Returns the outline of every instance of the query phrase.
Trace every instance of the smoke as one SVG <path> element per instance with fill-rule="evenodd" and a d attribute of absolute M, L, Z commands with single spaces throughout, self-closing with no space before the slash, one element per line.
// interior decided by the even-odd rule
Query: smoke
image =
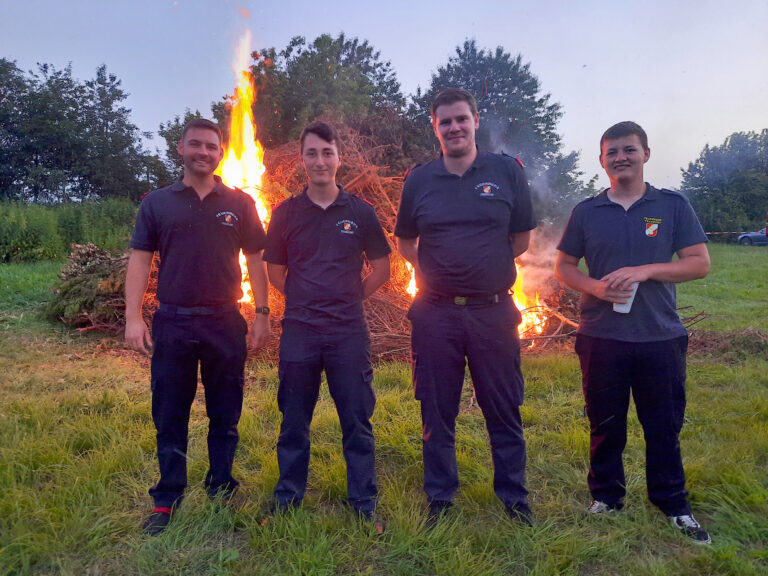
<path fill-rule="evenodd" d="M 523 282 L 515 282 L 514 290 L 522 290 L 526 297 L 533 298 L 537 292 L 543 300 L 560 287 L 554 275 L 554 266 L 557 254 L 556 248 L 563 230 L 546 223 L 539 226 L 531 232 L 531 238 L 529 249 L 515 260 L 518 270 L 518 277 Z"/>

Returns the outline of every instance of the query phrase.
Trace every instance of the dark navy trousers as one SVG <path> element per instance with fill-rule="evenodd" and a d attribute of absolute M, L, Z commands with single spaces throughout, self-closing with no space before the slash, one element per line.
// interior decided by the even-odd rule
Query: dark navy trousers
<path fill-rule="evenodd" d="M 590 467 L 588 483 L 593 498 L 611 505 L 617 505 L 625 495 L 625 478 L 622 455 L 627 439 L 627 416 L 631 391 L 635 403 L 638 417 L 643 429 L 646 445 L 646 480 L 649 499 L 667 515 L 690 514 L 679 440 L 679 434 L 683 424 L 686 401 L 685 393 L 687 336 L 669 340 L 643 343 L 625 342 L 578 335 L 575 348 L 581 363 L 583 389 L 590 426 Z"/>
<path fill-rule="evenodd" d="M 319 394 L 322 370 L 325 370 L 330 393 L 335 403 L 341 427 L 343 452 L 347 466 L 347 485 L 349 502 L 357 511 L 372 512 L 377 502 L 377 488 L 375 474 L 374 439 L 371 422 L 376 400 L 372 385 L 373 373 L 370 361 L 370 341 L 366 326 L 351 330 L 337 329 L 330 333 L 321 333 L 301 324 L 284 321 L 280 347 L 278 405 L 283 416 L 277 448 L 280 477 L 275 489 L 275 498 L 280 505 L 298 505 L 304 497 L 307 483 L 310 455 L 310 425 Z"/>
<path fill-rule="evenodd" d="M 152 334 L 154 346 L 151 364 L 152 414 L 157 433 L 157 447 L 161 479 L 150 491 L 156 506 L 171 507 L 180 503 L 187 483 L 187 462 L 188 428 L 191 406 L 196 393 L 199 366 L 201 379 L 205 392 L 206 411 L 209 419 L 208 442 L 209 470 L 205 479 L 205 487 L 210 496 L 235 489 L 238 484 L 231 474 L 236 447 L 239 439 L 237 427 L 242 410 L 244 379 L 244 369 L 247 353 L 246 344 L 247 324 L 238 311 L 201 316 L 186 316 L 157 310 L 154 317 Z"/>
<path fill-rule="evenodd" d="M 474 306 L 460 306 L 450 302 L 433 302 L 422 296 L 417 296 L 408 314 L 412 327 L 413 380 L 416 399 L 420 401 L 423 427 L 424 487 L 429 501 L 452 501 L 459 484 L 455 448 L 455 428 L 465 371 L 465 358 L 470 371 L 478 403 L 485 417 L 494 467 L 494 491 L 506 506 L 527 505 L 527 491 L 525 487 L 526 450 L 520 413 L 524 386 L 521 370 L 519 341 L 517 332 L 520 316 L 510 297 L 492 305 Z"/>

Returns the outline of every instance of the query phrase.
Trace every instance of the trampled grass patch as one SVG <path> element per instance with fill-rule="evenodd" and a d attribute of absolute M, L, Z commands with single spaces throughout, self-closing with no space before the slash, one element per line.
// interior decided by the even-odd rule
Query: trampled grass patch
<path fill-rule="evenodd" d="M 278 474 L 275 450 L 280 417 L 276 402 L 277 376 L 274 365 L 253 361 L 247 367 L 247 389 L 234 475 L 244 484 L 238 508 L 230 509 L 208 501 L 201 486 L 207 469 L 205 408 L 200 394 L 194 405 L 191 424 L 188 495 L 167 533 L 155 538 L 142 537 L 139 526 L 151 503 L 146 491 L 157 478 L 154 430 L 151 422 L 148 359 L 122 350 L 119 340 L 72 332 L 36 319 L 33 312 L 55 277 L 55 265 L 0 265 L 0 526 L 0 574 L 133 575 L 373 574 L 534 575 L 760 575 L 768 569 L 768 357 L 750 352 L 746 343 L 734 337 L 727 359 L 720 348 L 690 357 L 688 407 L 681 443 L 695 514 L 712 533 L 711 547 L 696 547 L 679 536 L 646 498 L 642 430 L 632 414 L 625 458 L 628 486 L 626 511 L 611 517 L 587 516 L 588 423 L 584 415 L 578 364 L 572 352 L 525 355 L 526 401 L 523 411 L 528 447 L 528 486 L 536 522 L 534 528 L 521 528 L 509 520 L 493 492 L 491 458 L 482 416 L 471 400 L 471 383 L 467 380 L 456 431 L 461 486 L 454 511 L 432 531 L 425 530 L 419 407 L 412 394 L 409 365 L 392 363 L 377 366 L 375 384 L 378 401 L 374 418 L 381 514 L 388 526 L 381 536 L 344 506 L 346 480 L 338 418 L 326 388 L 322 392 L 313 425 L 310 483 L 305 505 L 297 511 L 267 518 L 265 512 Z M 762 276 L 750 276 L 745 287 L 723 288 L 722 305 L 709 307 L 710 290 L 697 283 L 680 287 L 681 301 L 727 317 L 731 337 L 756 324 L 757 304 L 748 313 L 729 302 L 728 289 L 753 302 L 768 269 L 765 261 Z M 754 267 L 763 250 L 713 245 L 713 281 L 736 285 L 737 258 L 749 251 L 748 264 Z"/>

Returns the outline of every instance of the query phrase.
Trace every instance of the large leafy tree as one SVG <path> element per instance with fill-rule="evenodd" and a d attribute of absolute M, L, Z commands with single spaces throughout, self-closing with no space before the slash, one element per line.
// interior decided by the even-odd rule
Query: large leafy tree
<path fill-rule="evenodd" d="M 254 53 L 252 71 L 257 92 L 257 100 L 253 107 L 255 119 L 260 130 L 260 139 L 266 146 L 273 147 L 294 139 L 308 122 L 322 115 L 331 115 L 351 125 L 363 123 L 370 117 L 388 110 L 398 112 L 403 108 L 404 102 L 396 76 L 389 62 L 380 60 L 380 54 L 367 42 L 353 38 L 349 39 L 342 33 L 336 39 L 326 34 L 319 36 L 310 44 L 302 37 L 294 37 L 285 49 L 279 52 L 273 48 Z"/>
<path fill-rule="evenodd" d="M 25 164 L 19 175 L 25 198 L 34 201 L 49 201 L 74 195 L 83 195 L 87 185 L 79 175 L 78 165 L 88 152 L 87 144 L 81 135 L 85 127 L 82 115 L 84 100 L 84 87 L 72 77 L 71 66 L 58 70 L 47 64 L 42 64 L 30 78 L 30 88 L 23 106 L 20 110 L 20 143 L 16 151 L 20 160 Z"/>
<path fill-rule="evenodd" d="M 82 136 L 88 148 L 88 152 L 78 168 L 87 183 L 87 192 L 94 192 L 101 196 L 116 196 L 127 195 L 134 199 L 138 198 L 147 187 L 154 187 L 158 184 L 157 177 L 150 168 L 154 166 L 140 146 L 142 133 L 130 120 L 130 110 L 122 104 L 127 96 L 121 86 L 121 81 L 113 74 L 107 72 L 106 66 L 97 67 L 96 77 L 84 83 L 84 98 L 85 106 L 82 112 L 83 131 Z"/>
<path fill-rule="evenodd" d="M 154 156 L 142 149 L 140 131 L 130 120 L 130 111 L 122 104 L 128 95 L 122 90 L 120 80 L 103 66 L 97 68 L 96 77 L 83 83 L 72 77 L 71 65 L 59 70 L 49 64 L 39 64 L 37 71 L 23 74 L 13 62 L 0 58 L 0 166 L 0 198 L 48 202 L 97 197 L 119 196 L 137 198 L 144 190 L 161 184 L 169 179 L 167 172 Z"/>
<path fill-rule="evenodd" d="M 22 111 L 30 89 L 29 82 L 14 62 L 4 59 L 0 59 L 0 199 L 14 197 L 19 191 L 21 187 L 20 175 L 24 164 L 23 160 L 17 152 L 22 138 Z"/>
<path fill-rule="evenodd" d="M 561 105 L 551 101 L 550 94 L 542 93 L 539 81 L 521 55 L 513 56 L 500 47 L 492 51 L 478 48 L 476 41 L 472 39 L 457 47 L 455 55 L 433 75 L 430 86 L 424 93 L 418 90 L 408 111 L 409 118 L 418 126 L 422 147 L 427 147 L 429 142 L 436 146 L 430 122 L 430 104 L 439 91 L 449 87 L 464 87 L 476 97 L 480 116 L 480 128 L 476 136 L 479 148 L 503 152 L 520 158 L 526 166 L 527 172 L 538 198 L 538 214 L 552 218 L 565 211 L 578 199 L 594 191 L 594 179 L 584 185 L 580 178 L 583 174 L 578 169 L 579 154 L 575 151 L 563 155 L 561 139 L 555 128 L 562 115 Z"/>
<path fill-rule="evenodd" d="M 736 132 L 727 137 L 721 146 L 705 146 L 698 158 L 682 171 L 682 189 L 687 194 L 703 225 L 708 231 L 737 231 L 755 229 L 764 224 L 768 207 L 768 128 L 758 132 Z"/>

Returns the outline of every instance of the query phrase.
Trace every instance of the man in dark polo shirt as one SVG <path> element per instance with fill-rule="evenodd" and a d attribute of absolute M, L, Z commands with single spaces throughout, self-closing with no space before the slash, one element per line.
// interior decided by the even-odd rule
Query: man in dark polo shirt
<path fill-rule="evenodd" d="M 260 255 L 266 239 L 252 199 L 242 191 L 227 188 L 214 173 L 223 155 L 219 126 L 205 119 L 194 119 L 185 126 L 178 150 L 184 162 L 184 177 L 168 187 L 153 191 L 142 201 L 133 235 L 126 279 L 126 343 L 132 348 L 146 354 L 153 347 L 151 367 L 153 421 L 156 426 L 160 481 L 149 490 L 156 506 L 144 525 L 144 532 L 155 535 L 165 529 L 174 510 L 180 505 L 187 482 L 186 462 L 190 411 L 196 392 L 199 364 L 209 422 L 208 443 L 209 469 L 204 482 L 209 497 L 229 500 L 239 484 L 231 474 L 238 437 L 237 425 L 241 414 L 247 346 L 255 348 L 265 345 L 269 333 L 266 271 Z M 155 251 L 160 255 L 157 295 L 160 307 L 154 315 L 151 335 L 140 311 Z M 242 297 L 239 251 L 245 253 L 257 315 L 249 331 L 236 302 Z"/>
<path fill-rule="evenodd" d="M 372 205 L 338 187 L 335 179 L 340 160 L 338 137 L 329 125 L 315 121 L 301 133 L 301 155 L 308 179 L 307 187 L 297 196 L 287 199 L 274 210 L 268 232 L 265 254 L 270 282 L 285 295 L 285 313 L 280 348 L 278 406 L 283 415 L 277 448 L 280 477 L 274 492 L 276 510 L 283 510 L 301 503 L 306 489 L 310 451 L 310 424 L 319 393 L 321 373 L 325 370 L 330 393 L 336 405 L 342 431 L 349 503 L 364 518 L 372 520 L 377 499 L 374 459 L 374 438 L 370 420 L 375 406 L 368 330 L 363 313 L 363 301 L 389 279 L 389 245 Z M 361 276 L 364 253 L 372 269 L 365 278 Z"/>
<path fill-rule="evenodd" d="M 525 486 L 525 445 L 520 414 L 524 385 L 520 364 L 520 352 L 517 327 L 522 319 L 508 292 L 516 279 L 515 258 L 527 250 L 531 231 L 535 226 L 528 186 L 521 163 L 510 157 L 477 151 L 474 134 L 480 124 L 476 101 L 468 91 L 452 87 L 437 94 L 431 108 L 433 127 L 442 149 L 441 157 L 413 170 L 405 181 L 395 232 L 401 254 L 415 267 L 419 292 L 408 313 L 412 326 L 413 377 L 416 398 L 421 402 L 423 429 L 424 486 L 429 502 L 428 524 L 432 525 L 451 506 L 458 484 L 455 444 L 455 425 L 467 361 L 480 407 L 485 415 L 494 465 L 494 489 L 512 518 L 529 525 L 531 521 Z"/>
<path fill-rule="evenodd" d="M 634 122 L 622 122 L 609 128 L 601 138 L 600 161 L 609 178 L 610 188 L 576 206 L 560 242 L 555 272 L 562 282 L 582 293 L 581 318 L 575 347 L 581 363 L 584 393 L 590 425 L 590 469 L 587 481 L 594 500 L 587 510 L 592 513 L 610 513 L 623 507 L 625 483 L 622 455 L 626 442 L 626 421 L 631 391 L 646 441 L 646 477 L 649 499 L 669 517 L 673 525 L 697 543 L 710 543 L 710 538 L 691 514 L 678 438 L 684 419 L 687 333 L 676 311 L 675 283 L 706 277 L 710 266 L 705 235 L 687 199 L 679 193 L 653 187 L 644 181 L 643 169 L 650 156 L 646 132 Z M 589 275 L 577 268 L 581 258 L 585 259 Z"/>

